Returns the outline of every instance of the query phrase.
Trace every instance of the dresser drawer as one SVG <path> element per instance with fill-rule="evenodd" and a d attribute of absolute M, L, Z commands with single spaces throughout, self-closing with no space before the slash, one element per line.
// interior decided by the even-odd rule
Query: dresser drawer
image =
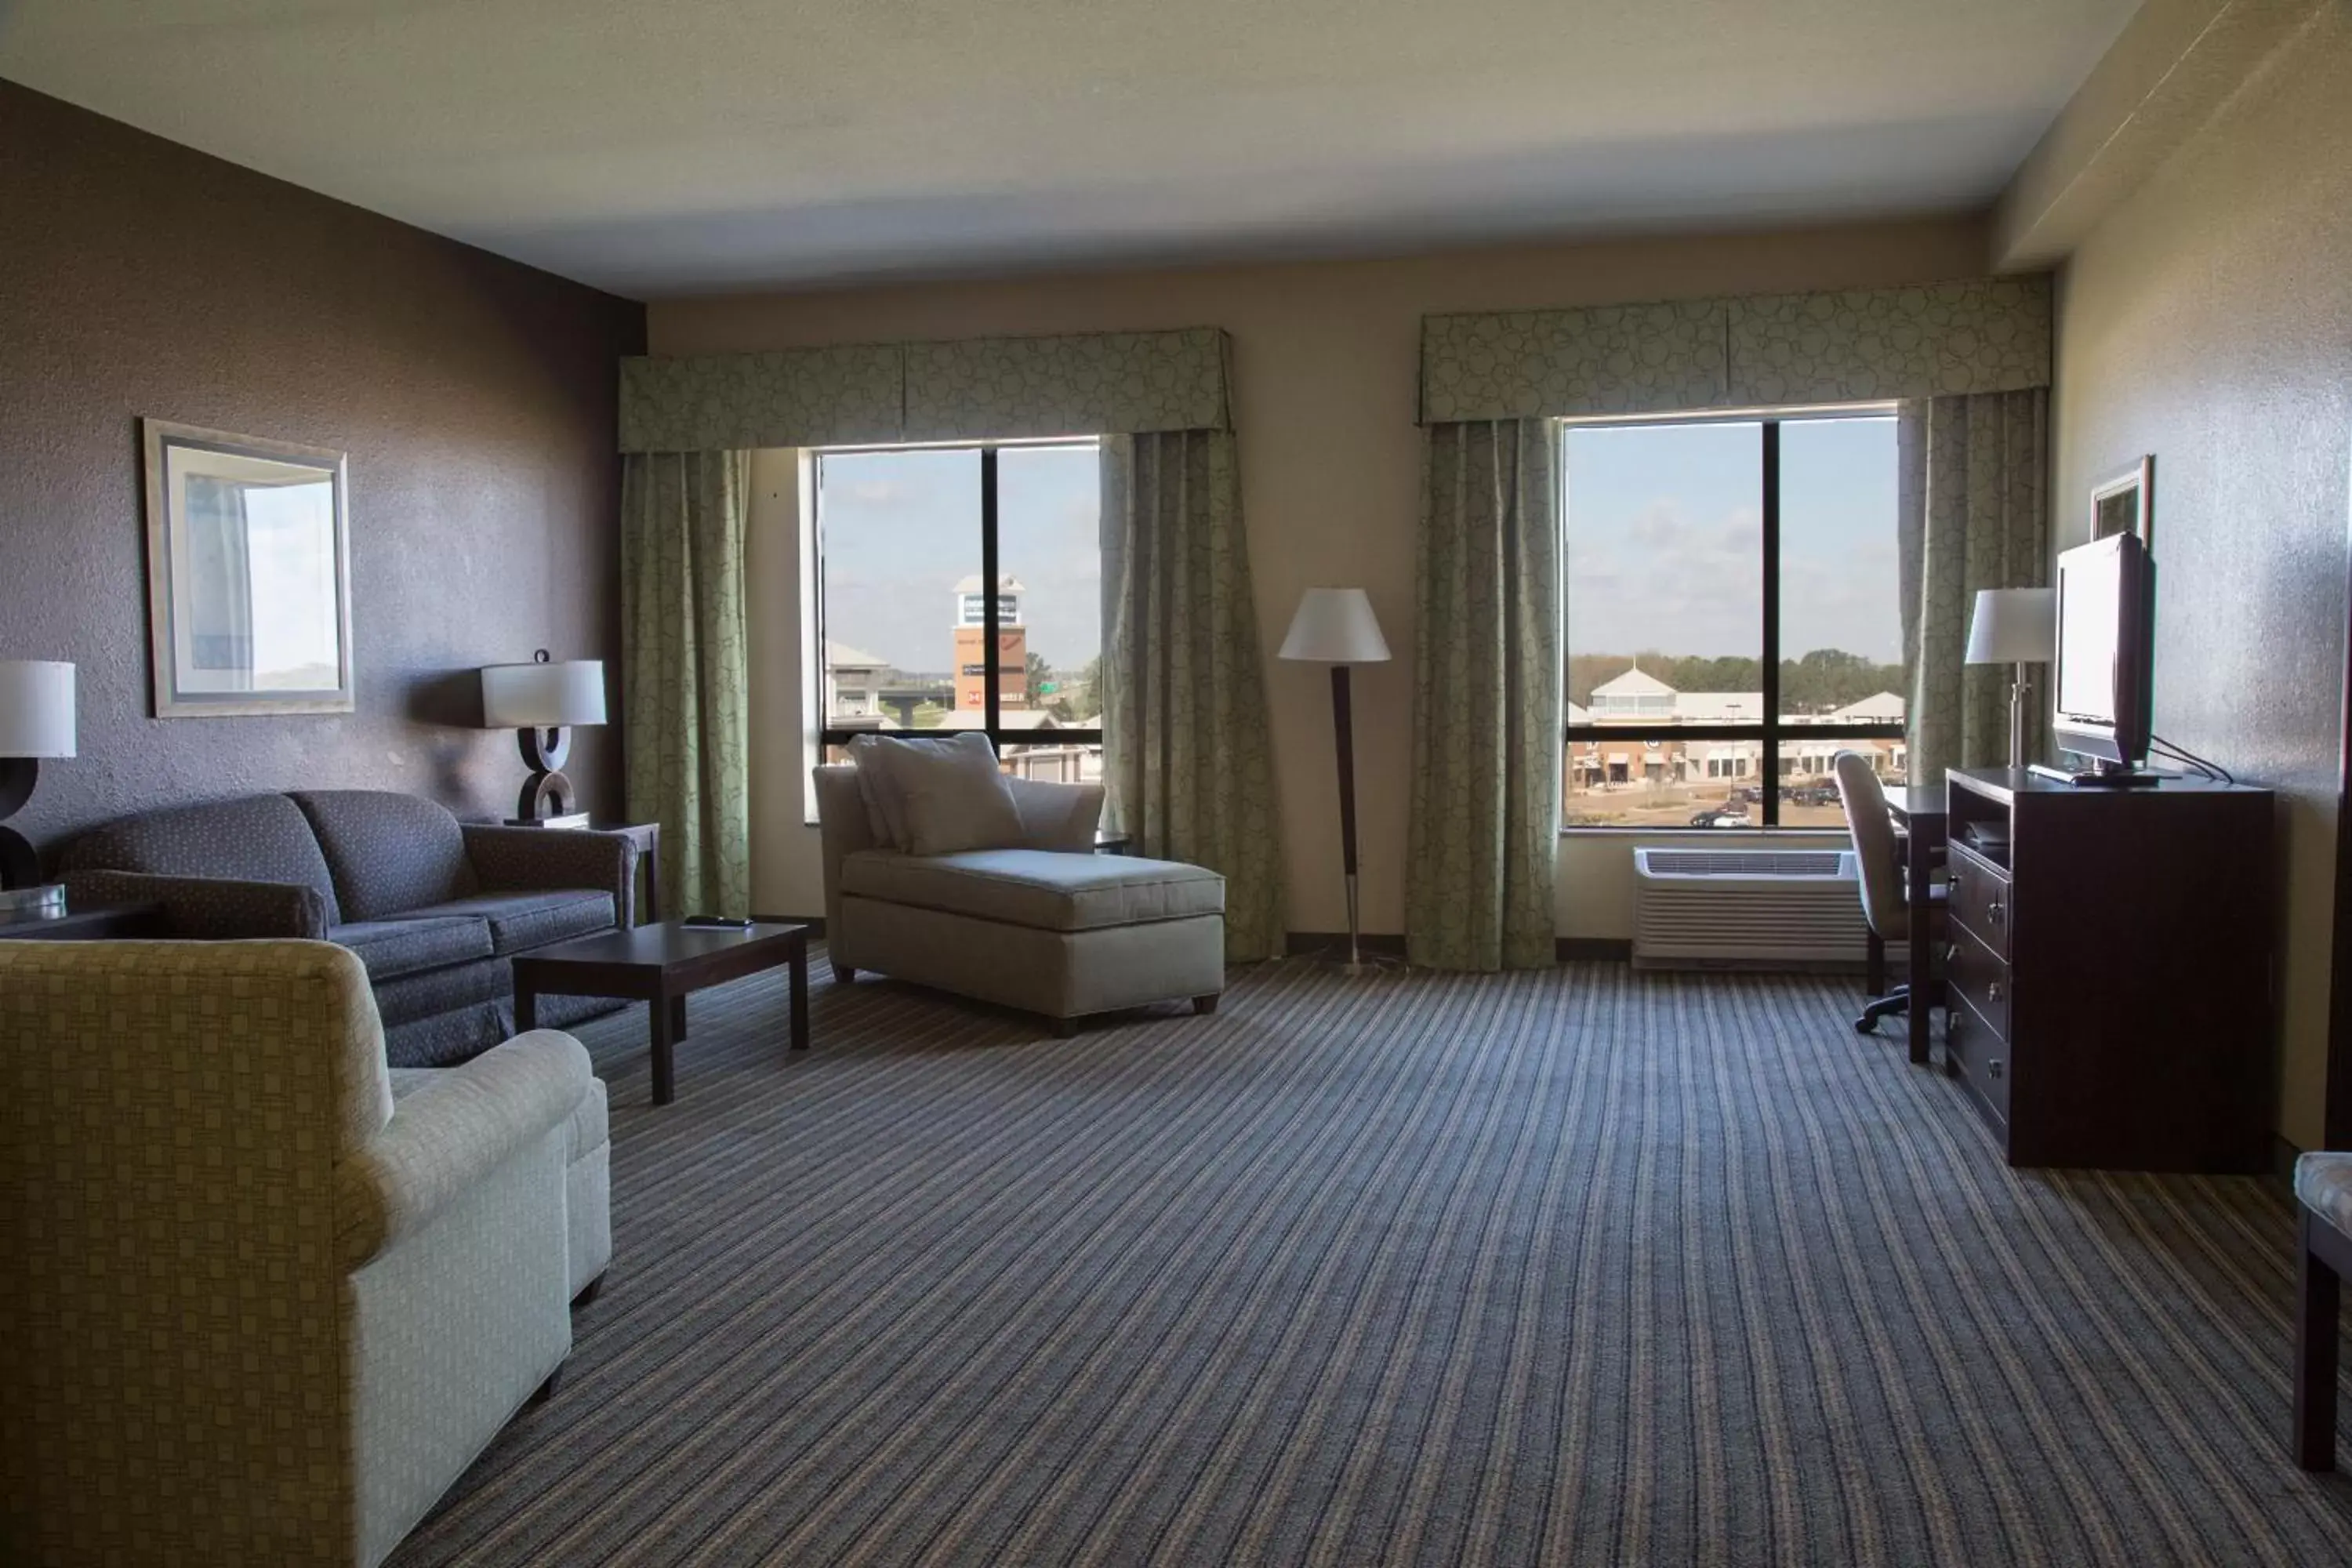
<path fill-rule="evenodd" d="M 1977 937 L 1995 954 L 2005 960 L 2010 956 L 2011 883 L 2008 876 L 1986 861 L 1955 846 L 1950 851 L 1948 918 L 1958 927 Z"/>
<path fill-rule="evenodd" d="M 2009 1118 L 2010 1047 L 1964 1000 L 1956 997 L 1947 1012 L 1946 1052 L 1969 1090 L 2006 1133 Z"/>
<path fill-rule="evenodd" d="M 1948 981 L 1953 991 L 1971 1007 L 1994 1034 L 2004 1041 L 2011 1037 L 2011 978 L 2009 963 L 1965 928 L 1952 931 Z"/>

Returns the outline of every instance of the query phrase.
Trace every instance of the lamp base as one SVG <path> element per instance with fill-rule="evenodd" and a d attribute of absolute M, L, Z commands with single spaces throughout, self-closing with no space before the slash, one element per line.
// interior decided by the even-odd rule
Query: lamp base
<path fill-rule="evenodd" d="M 585 829 L 591 826 L 590 813 L 582 811 L 554 816 L 505 819 L 503 826 L 555 829 Z"/>

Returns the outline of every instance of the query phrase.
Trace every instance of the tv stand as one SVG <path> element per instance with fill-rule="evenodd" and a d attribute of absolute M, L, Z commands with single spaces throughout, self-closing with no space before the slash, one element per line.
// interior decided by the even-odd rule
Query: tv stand
<path fill-rule="evenodd" d="M 2274 922 L 2275 804 L 2271 792 L 2179 775 L 2141 773 L 2131 789 L 2084 787 L 2033 771 L 1986 769 L 1948 773 L 1948 972 L 1945 1062 L 1996 1130 L 2010 1164 L 2253 1173 L 2269 1169 L 2273 1112 L 2272 946 Z"/>

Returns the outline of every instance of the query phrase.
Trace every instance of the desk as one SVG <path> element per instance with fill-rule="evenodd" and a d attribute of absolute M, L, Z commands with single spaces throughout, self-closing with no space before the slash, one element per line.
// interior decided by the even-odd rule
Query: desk
<path fill-rule="evenodd" d="M 1930 907 L 1932 866 L 1947 840 L 1948 805 L 1946 787 L 1939 785 L 1911 785 L 1887 792 L 1889 814 L 1898 831 L 1906 837 L 1905 873 L 1906 900 L 1909 909 L 1909 960 L 1908 1057 L 1913 1065 L 1929 1062 L 1933 939 L 1932 922 L 1926 917 Z"/>

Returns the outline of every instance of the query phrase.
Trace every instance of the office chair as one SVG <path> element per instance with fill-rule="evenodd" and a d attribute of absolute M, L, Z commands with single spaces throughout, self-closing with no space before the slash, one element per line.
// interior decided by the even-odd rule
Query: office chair
<path fill-rule="evenodd" d="M 1904 859 L 1887 807 L 1885 793 L 1868 758 L 1848 750 L 1834 757 L 1833 768 L 1841 800 L 1859 859 L 1861 900 L 1870 934 L 1868 991 L 1878 994 L 1885 982 L 1885 949 L 1891 945 L 1907 952 L 1914 915 L 1906 898 Z M 1928 976 L 1906 975 L 1906 982 L 1870 999 L 1854 1023 L 1857 1033 L 1874 1033 L 1880 1018 L 1909 1010 L 1915 984 L 1925 990 Z M 1945 917 L 1946 889 L 1940 884 L 1932 888 L 1930 907 L 1919 916 L 1930 921 L 1933 933 L 1939 934 Z"/>

